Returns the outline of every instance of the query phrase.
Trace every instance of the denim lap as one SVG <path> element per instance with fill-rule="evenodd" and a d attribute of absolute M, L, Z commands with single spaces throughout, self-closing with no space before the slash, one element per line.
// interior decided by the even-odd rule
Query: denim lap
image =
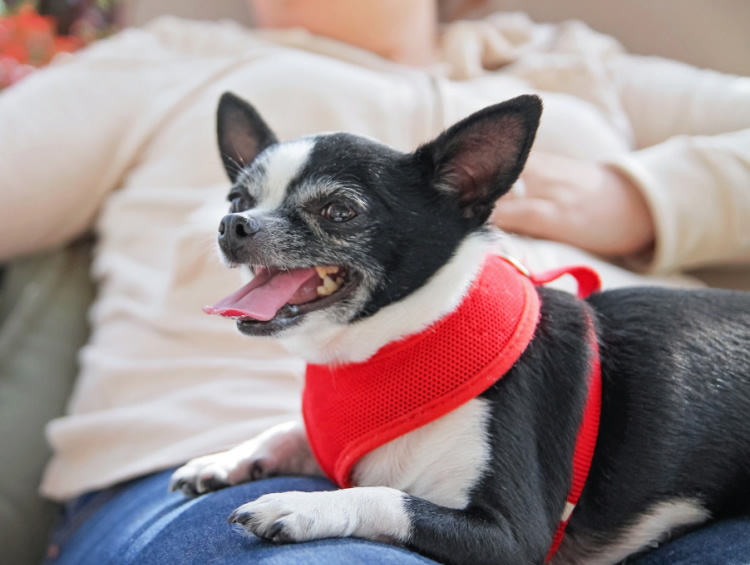
<path fill-rule="evenodd" d="M 687 535 L 678 538 L 634 560 L 628 560 L 628 565 L 750 565 L 750 517 L 713 523 Z"/>
<path fill-rule="evenodd" d="M 172 470 L 168 470 L 99 492 L 83 496 L 66 507 L 64 519 L 53 535 L 47 565 L 184 565 L 197 564 L 228 565 L 256 563 L 267 565 L 298 564 L 322 565 L 391 564 L 426 564 L 435 562 L 400 548 L 375 542 L 351 538 L 323 540 L 297 544 L 274 544 L 246 534 L 227 523 L 226 519 L 235 508 L 264 494 L 294 490 L 305 491 L 334 490 L 333 484 L 323 478 L 301 477 L 274 478 L 236 486 L 190 499 L 179 493 L 167 493 L 167 487 Z M 630 565 L 750 565 L 750 517 L 716 523 L 673 541 L 638 558 L 626 561 Z"/>
<path fill-rule="evenodd" d="M 274 544 L 246 534 L 227 523 L 227 517 L 235 508 L 264 494 L 291 490 L 308 491 L 332 490 L 334 486 L 323 478 L 294 477 L 276 478 L 240 485 L 190 499 L 179 493 L 166 492 L 171 470 L 156 474 L 82 498 L 68 506 L 64 522 L 54 531 L 49 554 L 58 556 L 45 561 L 45 565 L 181 565 L 196 564 L 227 565 L 257 563 L 272 565 L 291 564 L 333 565 L 356 564 L 412 564 L 434 562 L 400 548 L 375 542 L 350 538 L 330 539 L 298 544 Z"/>

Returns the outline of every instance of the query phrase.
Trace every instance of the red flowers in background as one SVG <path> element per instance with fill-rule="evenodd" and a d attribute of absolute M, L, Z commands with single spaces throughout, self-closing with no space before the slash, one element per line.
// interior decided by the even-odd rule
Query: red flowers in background
<path fill-rule="evenodd" d="M 108 2 L 106 7 L 100 7 L 100 3 L 74 2 L 68 1 L 65 5 L 69 13 L 61 12 L 54 2 L 40 2 L 42 8 L 72 22 L 66 31 L 70 34 L 62 35 L 58 33 L 58 20 L 52 16 L 39 14 L 32 3 L 22 3 L 13 10 L 9 10 L 10 1 L 0 1 L 0 90 L 20 80 L 37 68 L 48 64 L 55 55 L 62 52 L 71 52 L 112 31 L 116 2 Z"/>

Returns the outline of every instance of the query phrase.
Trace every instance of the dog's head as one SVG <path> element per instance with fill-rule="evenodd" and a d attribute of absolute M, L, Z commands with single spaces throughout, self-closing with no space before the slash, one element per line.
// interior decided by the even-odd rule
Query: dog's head
<path fill-rule="evenodd" d="M 327 325 L 344 326 L 371 316 L 388 305 L 404 299 L 424 285 L 450 259 L 467 236 L 484 228 L 497 199 L 510 189 L 523 168 L 540 120 L 541 102 L 536 96 L 522 96 L 484 109 L 464 119 L 412 153 L 405 154 L 373 140 L 345 133 L 322 134 L 281 143 L 252 106 L 228 92 L 222 97 L 218 110 L 218 138 L 222 160 L 233 184 L 229 193 L 230 211 L 221 221 L 218 238 L 221 257 L 231 266 L 247 266 L 256 274 L 252 282 L 206 311 L 236 317 L 239 330 L 248 335 L 288 335 L 299 331 L 314 332 Z"/>

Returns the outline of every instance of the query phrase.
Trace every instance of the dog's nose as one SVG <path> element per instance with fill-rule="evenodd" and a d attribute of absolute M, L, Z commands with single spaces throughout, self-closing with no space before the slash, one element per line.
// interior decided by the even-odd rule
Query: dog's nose
<path fill-rule="evenodd" d="M 230 214 L 222 218 L 219 228 L 219 239 L 229 238 L 232 239 L 244 239 L 252 236 L 260 231 L 261 225 L 257 219 L 238 214 Z"/>

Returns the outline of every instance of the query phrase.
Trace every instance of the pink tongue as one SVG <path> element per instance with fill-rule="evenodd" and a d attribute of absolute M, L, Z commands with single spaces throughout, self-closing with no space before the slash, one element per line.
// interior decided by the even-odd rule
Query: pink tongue
<path fill-rule="evenodd" d="M 315 289 L 317 282 L 306 284 L 314 277 L 318 276 L 315 268 L 289 270 L 283 271 L 270 272 L 266 270 L 262 271 L 249 283 L 229 296 L 212 306 L 203 307 L 204 313 L 219 315 L 227 317 L 248 317 L 261 321 L 268 321 L 275 317 L 280 308 L 291 301 L 295 303 L 302 303 L 316 298 Z"/>

